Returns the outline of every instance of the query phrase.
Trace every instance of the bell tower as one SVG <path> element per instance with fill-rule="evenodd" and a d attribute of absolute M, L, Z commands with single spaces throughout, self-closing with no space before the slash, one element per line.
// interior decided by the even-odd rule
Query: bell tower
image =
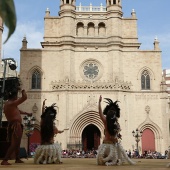
<path fill-rule="evenodd" d="M 0 19 L 0 61 L 2 58 L 2 40 L 3 26 L 3 22 L 1 16 Z"/>
<path fill-rule="evenodd" d="M 110 34 L 110 36 L 121 36 L 121 26 L 120 28 L 122 21 L 122 17 L 123 15 L 121 1 L 123 0 L 106 0 L 106 4 L 107 12 L 108 23 L 110 26 L 108 29 L 108 34 Z"/>
<path fill-rule="evenodd" d="M 76 0 L 60 0 L 60 10 L 66 9 L 65 8 L 65 6 L 68 10 L 68 7 L 71 9 L 75 10 Z"/>
<path fill-rule="evenodd" d="M 59 15 L 61 19 L 61 23 L 62 23 L 60 28 L 62 31 L 62 36 L 74 36 L 74 27 L 76 12 L 76 0 L 60 0 L 60 8 Z"/>
<path fill-rule="evenodd" d="M 107 11 L 116 11 L 114 12 L 118 11 L 116 12 L 121 11 L 122 11 L 122 9 L 121 0 L 106 0 L 106 3 Z M 123 12 L 119 13 L 122 17 L 122 13 Z"/>
<path fill-rule="evenodd" d="M 106 3 L 107 7 L 114 5 L 118 5 L 121 6 L 121 0 L 106 0 Z"/>

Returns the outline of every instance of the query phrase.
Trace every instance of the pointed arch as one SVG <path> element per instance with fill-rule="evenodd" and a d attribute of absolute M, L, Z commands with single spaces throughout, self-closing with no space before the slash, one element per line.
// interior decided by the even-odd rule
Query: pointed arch
<path fill-rule="evenodd" d="M 137 80 L 141 80 L 140 81 L 141 90 L 151 90 L 152 81 L 155 80 L 155 77 L 153 72 L 150 68 L 146 67 L 144 67 L 140 69 L 137 76 Z"/>
<path fill-rule="evenodd" d="M 33 67 L 29 70 L 29 71 L 27 75 L 28 79 L 29 79 L 30 89 L 42 89 L 42 83 L 43 75 L 44 75 L 40 67 L 36 66 L 35 66 Z"/>
<path fill-rule="evenodd" d="M 144 122 L 140 124 L 138 128 L 140 131 L 144 131 L 145 129 L 149 129 L 153 132 L 155 137 L 156 151 L 160 151 L 159 152 L 161 151 L 160 145 L 161 147 L 161 142 L 163 138 L 163 135 L 161 130 L 159 126 L 155 123 L 148 117 L 147 118 Z"/>
<path fill-rule="evenodd" d="M 39 70 L 34 70 L 33 74 L 32 72 L 31 85 L 31 89 L 41 89 L 41 72 L 40 74 Z"/>
<path fill-rule="evenodd" d="M 141 89 L 144 90 L 150 90 L 150 76 L 148 70 L 144 70 L 141 75 Z"/>
<path fill-rule="evenodd" d="M 33 74 L 32 73 L 35 71 L 33 70 L 38 70 L 41 74 L 42 76 L 43 74 L 43 78 L 45 78 L 45 74 L 43 70 L 38 66 L 36 66 L 32 67 L 28 72 L 27 75 L 27 79 L 31 77 L 29 76 Z"/>
<path fill-rule="evenodd" d="M 145 67 L 141 68 L 138 72 L 137 76 L 137 80 L 141 80 L 141 75 L 144 70 L 147 70 L 151 79 L 151 80 L 155 80 L 155 76 L 153 71 L 148 67 Z"/>
<path fill-rule="evenodd" d="M 100 132 L 102 135 L 104 131 L 104 127 L 103 123 L 100 118 L 98 112 L 91 110 L 92 111 L 83 112 L 82 114 L 82 112 L 77 115 L 73 120 L 70 125 L 71 129 L 70 127 L 70 133 L 69 142 L 72 143 L 76 141 L 79 141 L 81 139 L 81 135 L 85 127 L 86 127 L 91 124 L 95 125 L 100 131 Z"/>

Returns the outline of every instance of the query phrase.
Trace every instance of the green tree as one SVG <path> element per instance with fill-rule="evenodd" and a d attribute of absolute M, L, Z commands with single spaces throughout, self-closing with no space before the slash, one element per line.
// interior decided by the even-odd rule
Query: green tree
<path fill-rule="evenodd" d="M 10 37 L 14 32 L 16 27 L 16 14 L 14 2 L 13 0 L 0 0 L 0 17 L 2 18 L 3 22 L 9 30 L 8 33 L 8 35 L 4 43 L 6 43 Z"/>

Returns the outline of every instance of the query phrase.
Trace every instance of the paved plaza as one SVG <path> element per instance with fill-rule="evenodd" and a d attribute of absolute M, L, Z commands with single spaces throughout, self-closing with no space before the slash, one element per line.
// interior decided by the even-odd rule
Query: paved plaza
<path fill-rule="evenodd" d="M 111 170 L 163 170 L 170 169 L 166 167 L 166 166 L 168 162 L 169 164 L 170 160 L 164 159 L 137 159 L 133 160 L 137 162 L 138 163 L 134 166 L 127 164 L 125 164 L 121 166 L 97 166 L 96 163 L 96 159 L 90 158 L 91 159 L 87 158 L 65 158 L 61 160 L 63 160 L 63 164 L 50 164 L 44 165 L 38 164 L 33 164 L 33 159 L 28 159 L 23 160 L 26 162 L 23 164 L 16 164 L 15 165 L 14 160 L 8 161 L 13 164 L 10 166 L 4 166 L 0 165 L 0 170 L 38 170 L 36 169 L 43 170 L 104 170 L 102 169 Z"/>

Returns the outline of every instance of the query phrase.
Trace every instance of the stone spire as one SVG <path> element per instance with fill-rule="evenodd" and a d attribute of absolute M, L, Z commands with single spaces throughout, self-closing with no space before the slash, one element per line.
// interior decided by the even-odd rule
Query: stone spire
<path fill-rule="evenodd" d="M 131 14 L 132 18 L 136 19 L 136 13 L 134 9 L 133 8 Z"/>
<path fill-rule="evenodd" d="M 159 42 L 157 36 L 156 36 L 154 40 L 154 44 L 153 42 L 154 46 L 154 50 L 159 51 L 160 51 Z"/>
<path fill-rule="evenodd" d="M 20 49 L 27 49 L 27 40 L 25 35 L 23 38 L 22 44 L 22 48 Z"/>
<path fill-rule="evenodd" d="M 45 17 L 49 17 L 50 15 L 50 11 L 48 7 L 45 12 Z"/>

